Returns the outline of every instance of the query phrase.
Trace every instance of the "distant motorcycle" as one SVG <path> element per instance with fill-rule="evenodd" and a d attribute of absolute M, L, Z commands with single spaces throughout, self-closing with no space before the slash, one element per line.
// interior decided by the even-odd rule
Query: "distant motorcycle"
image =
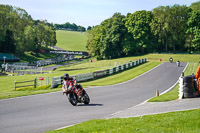
<path fill-rule="evenodd" d="M 88 95 L 85 90 L 84 90 L 80 84 L 77 85 L 72 89 L 69 91 L 64 93 L 67 95 L 67 96 L 70 103 L 74 106 L 76 106 L 78 102 L 79 103 L 89 104 L 90 103 L 90 99 Z"/>
<path fill-rule="evenodd" d="M 177 61 L 176 63 L 179 68 L 180 65 L 180 61 Z"/>
<path fill-rule="evenodd" d="M 173 58 L 171 56 L 169 59 L 170 63 L 172 63 L 173 62 Z"/>

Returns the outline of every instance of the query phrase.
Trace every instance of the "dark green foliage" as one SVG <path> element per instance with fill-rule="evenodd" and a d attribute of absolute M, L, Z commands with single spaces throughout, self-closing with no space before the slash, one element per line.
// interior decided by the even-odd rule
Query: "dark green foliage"
<path fill-rule="evenodd" d="M 169 6 L 165 6 L 167 7 L 162 6 L 154 9 L 153 12 L 153 20 L 150 25 L 151 25 L 151 31 L 155 37 L 157 42 L 157 48 L 156 46 L 157 52 L 168 52 L 173 51 L 175 54 L 177 50 L 178 51 L 184 52 L 184 47 L 186 39 L 186 34 L 185 34 L 187 26 L 186 25 L 188 18 L 188 14 L 190 11 L 188 7 L 184 6 L 175 5 L 171 7 Z"/>
<path fill-rule="evenodd" d="M 45 45 L 46 47 L 50 45 L 54 45 L 56 44 L 56 40 L 55 31 L 53 25 L 45 21 L 33 20 L 29 14 L 23 9 L 6 5 L 0 5 L 0 52 L 7 53 L 13 53 L 18 55 L 22 55 L 24 52 L 29 51 L 38 51 L 38 53 L 42 45 Z"/>
<path fill-rule="evenodd" d="M 142 54 L 146 52 L 144 51 L 147 50 L 150 44 L 149 45 L 150 35 L 150 23 L 152 20 L 152 13 L 150 11 L 146 11 L 145 10 L 141 11 L 138 11 L 128 16 L 127 20 L 125 24 L 125 25 L 128 30 L 128 32 L 132 34 L 135 45 L 137 49 L 138 53 Z"/>
<path fill-rule="evenodd" d="M 15 50 L 14 42 L 13 33 L 13 32 L 8 29 L 7 28 L 4 40 L 1 40 L 0 45 L 1 52 L 5 52 L 3 53 L 9 52 L 10 53 Z"/>
<path fill-rule="evenodd" d="M 121 57 L 124 53 L 123 52 L 123 46 L 122 46 L 125 36 L 126 30 L 123 19 L 126 17 L 122 15 L 119 13 L 115 13 L 112 17 L 102 22 L 100 26 L 97 26 L 88 31 L 88 37 L 87 46 L 86 46 L 90 54 L 97 56 L 98 59 L 109 59 Z"/>
<path fill-rule="evenodd" d="M 188 42 L 189 46 L 187 46 L 191 49 L 190 50 L 191 53 L 192 49 L 196 51 L 199 51 L 200 49 L 200 11 L 193 11 L 189 13 L 189 18 L 187 22 L 187 31 L 186 31 L 188 38 Z"/>
<path fill-rule="evenodd" d="M 77 25 L 73 23 L 74 24 L 70 24 L 69 22 L 64 23 L 66 24 L 56 24 L 54 25 L 55 29 L 60 30 L 65 30 L 74 31 L 78 31 L 85 32 L 86 31 L 85 27 L 81 26 L 77 26 Z"/>

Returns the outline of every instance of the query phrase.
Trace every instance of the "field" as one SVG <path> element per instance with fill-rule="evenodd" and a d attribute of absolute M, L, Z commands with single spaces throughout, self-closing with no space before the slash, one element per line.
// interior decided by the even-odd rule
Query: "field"
<path fill-rule="evenodd" d="M 57 30 L 56 32 L 57 42 L 56 46 L 57 46 L 63 49 L 70 51 L 87 51 L 86 48 L 86 41 L 87 37 L 86 36 L 86 32 L 77 32 L 69 31 L 61 30 Z"/>

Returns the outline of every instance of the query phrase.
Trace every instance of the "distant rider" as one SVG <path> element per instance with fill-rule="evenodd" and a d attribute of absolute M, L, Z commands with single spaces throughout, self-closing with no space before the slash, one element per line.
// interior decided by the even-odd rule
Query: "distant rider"
<path fill-rule="evenodd" d="M 62 87 L 63 93 L 69 92 L 72 88 L 73 89 L 76 84 L 76 80 L 75 80 L 71 77 L 69 77 L 69 74 L 65 73 L 64 75 L 63 86 Z"/>
<path fill-rule="evenodd" d="M 173 58 L 171 57 L 170 56 L 169 60 L 172 64 L 173 61 Z"/>
<path fill-rule="evenodd" d="M 176 63 L 178 67 L 180 66 L 180 62 L 179 59 Z"/>

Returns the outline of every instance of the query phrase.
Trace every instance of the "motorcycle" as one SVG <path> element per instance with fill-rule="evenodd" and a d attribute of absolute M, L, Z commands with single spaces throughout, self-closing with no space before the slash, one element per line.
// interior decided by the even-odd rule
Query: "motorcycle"
<path fill-rule="evenodd" d="M 169 58 L 170 63 L 174 62 L 173 61 L 173 58 L 171 58 L 173 57 Z"/>
<path fill-rule="evenodd" d="M 79 103 L 89 104 L 90 103 L 90 99 L 88 95 L 85 90 L 84 90 L 80 84 L 77 85 L 72 89 L 69 91 L 65 92 L 66 96 L 67 96 L 70 103 L 74 106 L 76 106 L 78 102 Z"/>
<path fill-rule="evenodd" d="M 179 68 L 180 65 L 180 61 L 177 61 L 176 63 Z"/>

